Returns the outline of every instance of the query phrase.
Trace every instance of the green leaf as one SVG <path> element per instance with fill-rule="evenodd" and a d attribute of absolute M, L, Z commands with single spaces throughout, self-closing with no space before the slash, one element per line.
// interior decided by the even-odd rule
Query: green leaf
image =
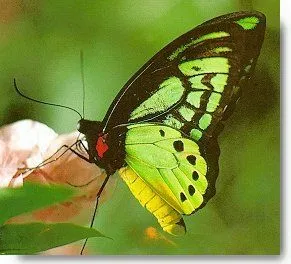
<path fill-rule="evenodd" d="M 23 187 L 19 188 L 6 188 L 0 189 L 0 224 L 2 224 L 10 218 L 18 215 L 24 213 L 28 212 L 48 206 L 56 203 L 64 201 L 72 197 L 75 192 L 71 188 L 65 187 L 58 185 L 44 185 L 33 183 L 25 183 Z"/>
<path fill-rule="evenodd" d="M 71 243 L 79 240 L 91 237 L 106 237 L 95 229 L 89 228 L 67 223 L 50 224 L 36 223 L 31 223 L 29 224 L 10 224 L 4 225 L 0 227 L 0 254 L 22 254 L 22 255 L 35 253 Z"/>

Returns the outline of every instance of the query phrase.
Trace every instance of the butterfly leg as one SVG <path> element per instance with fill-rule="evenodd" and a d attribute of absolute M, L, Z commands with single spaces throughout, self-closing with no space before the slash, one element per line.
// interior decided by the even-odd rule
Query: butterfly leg
<path fill-rule="evenodd" d="M 100 188 L 96 196 L 96 200 L 94 209 L 92 217 L 90 224 L 90 228 L 92 228 L 94 223 L 95 218 L 98 206 L 100 195 L 101 197 L 102 192 L 104 189 L 109 179 L 110 175 L 108 173 Z M 84 243 L 80 252 L 80 255 L 83 255 L 83 252 L 86 246 L 88 239 L 89 238 L 86 238 Z"/>
<path fill-rule="evenodd" d="M 69 146 L 67 145 L 63 145 L 50 156 L 37 166 L 37 167 L 41 167 L 46 165 L 57 160 L 70 150 L 72 152 L 81 158 L 86 160 L 87 162 L 88 160 L 88 159 L 73 149 L 73 148 L 75 145 L 78 146 L 80 140 L 77 141 L 73 143 L 73 144 Z M 66 148 L 66 150 L 61 154 L 57 157 L 52 160 L 50 159 L 54 156 L 64 148 Z"/>
<path fill-rule="evenodd" d="M 34 170 L 47 165 L 51 163 L 56 161 L 69 151 L 73 152 L 76 155 L 87 162 L 93 163 L 88 159 L 88 158 L 79 153 L 75 150 L 74 151 L 73 147 L 81 142 L 81 140 L 79 140 L 70 145 L 70 146 L 67 145 L 63 145 L 58 149 L 49 157 L 47 158 L 42 162 L 38 165 L 34 167 L 26 168 L 19 168 L 19 170 L 22 170 L 24 174 L 25 173 L 30 172 L 28 171 Z M 56 154 L 60 152 L 63 148 L 66 148 L 66 150 L 58 156 L 56 158 L 52 159 Z M 83 143 L 82 144 L 86 150 L 87 151 Z"/>
<path fill-rule="evenodd" d="M 92 163 L 93 163 L 90 159 L 77 152 L 77 151 L 66 145 L 62 145 L 65 147 L 67 147 L 67 150 L 65 152 L 69 150 L 79 157 L 87 162 Z M 83 145 L 83 142 L 82 144 L 84 147 L 86 146 Z M 87 149 L 85 148 L 86 150 L 87 152 Z M 63 152 L 62 156 L 64 154 Z M 60 157 L 59 155 L 58 159 Z"/>

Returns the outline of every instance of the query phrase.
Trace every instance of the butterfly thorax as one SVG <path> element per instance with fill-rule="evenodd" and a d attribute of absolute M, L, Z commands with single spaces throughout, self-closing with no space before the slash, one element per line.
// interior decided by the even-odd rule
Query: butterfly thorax
<path fill-rule="evenodd" d="M 113 174 L 117 170 L 121 168 L 124 164 L 124 159 L 125 155 L 124 148 L 124 133 L 120 130 L 114 130 L 104 131 L 103 127 L 103 123 L 99 121 L 94 121 L 82 119 L 78 123 L 78 131 L 85 135 L 88 146 L 87 152 L 88 152 L 90 162 L 95 164 L 99 167 L 104 169 L 109 174 Z"/>

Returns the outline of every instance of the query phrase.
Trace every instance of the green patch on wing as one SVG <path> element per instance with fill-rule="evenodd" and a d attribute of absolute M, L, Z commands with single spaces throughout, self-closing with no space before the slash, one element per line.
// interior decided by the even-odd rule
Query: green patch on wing
<path fill-rule="evenodd" d="M 205 114 L 200 118 L 199 123 L 199 127 L 204 130 L 211 124 L 212 117 L 211 115 L 206 113 L 207 114 Z"/>
<path fill-rule="evenodd" d="M 137 124 L 135 125 L 130 125 L 128 128 L 129 130 L 126 135 L 126 143 L 127 145 L 143 143 L 150 143 L 164 139 L 163 134 L 167 132 L 167 138 L 176 138 L 181 136 L 180 132 L 174 129 L 169 128 L 165 126 L 161 126 L 155 125 L 157 126 L 146 124 Z M 157 131 L 159 127 L 159 132 L 158 134 Z"/>
<path fill-rule="evenodd" d="M 194 128 L 194 130 L 193 128 L 190 132 L 190 137 L 194 139 L 196 141 L 200 140 L 203 134 L 200 130 Z"/>
<path fill-rule="evenodd" d="M 180 115 L 187 121 L 190 122 L 192 119 L 195 113 L 194 110 L 191 109 L 187 107 L 183 106 L 181 106 L 178 111 L 179 111 Z"/>
<path fill-rule="evenodd" d="M 174 128 L 179 129 L 185 124 L 179 120 L 172 115 L 173 114 L 169 114 L 165 117 L 165 121 L 164 119 L 163 123 Z"/>
<path fill-rule="evenodd" d="M 173 60 L 174 59 L 181 53 L 190 47 L 201 42 L 206 41 L 204 40 L 209 40 L 218 38 L 227 37 L 229 36 L 229 33 L 221 31 L 217 32 L 213 32 L 203 35 L 200 37 L 196 39 L 195 39 L 188 43 L 180 47 L 173 52 L 168 58 L 169 60 Z"/>
<path fill-rule="evenodd" d="M 233 50 L 231 48 L 227 47 L 218 47 L 213 49 L 210 51 L 217 53 L 231 52 Z"/>
<path fill-rule="evenodd" d="M 155 93 L 142 103 L 132 112 L 130 116 L 130 120 L 132 120 L 143 117 L 150 114 L 158 113 L 163 112 L 178 102 L 182 97 L 185 90 L 179 78 L 175 77 L 171 77 L 166 80 L 160 84 L 159 89 Z"/>
<path fill-rule="evenodd" d="M 198 91 L 196 92 L 190 92 L 187 97 L 186 101 L 196 108 L 199 108 L 200 106 L 200 104 L 201 98 L 204 93 L 203 91 Z"/>
<path fill-rule="evenodd" d="M 210 90 L 210 88 L 203 83 L 203 78 L 205 78 L 205 75 L 201 74 L 203 75 L 192 76 L 194 77 L 189 78 L 190 84 L 191 82 L 191 86 L 193 89 L 197 89 Z"/>
<path fill-rule="evenodd" d="M 183 74 L 187 76 L 191 76 L 208 73 L 229 73 L 229 70 L 230 66 L 228 62 L 228 59 L 224 57 L 208 57 L 210 58 L 205 58 L 192 60 L 182 63 L 178 66 L 180 70 Z"/>
<path fill-rule="evenodd" d="M 228 75 L 229 74 L 216 74 L 215 77 L 214 75 L 210 81 L 210 84 L 214 87 L 214 91 L 222 93 L 223 92 L 226 85 L 227 85 Z"/>
<path fill-rule="evenodd" d="M 202 156 L 198 144 L 188 138 L 183 137 L 179 131 L 170 127 L 152 123 L 146 124 L 129 126 L 125 141 L 126 159 L 128 166 L 148 184 L 160 196 L 177 211 L 184 214 L 190 214 L 200 207 L 203 202 L 203 195 L 205 194 L 208 184 L 206 177 L 207 169 L 207 165 L 205 160 Z"/>
<path fill-rule="evenodd" d="M 219 105 L 221 98 L 221 94 L 217 93 L 212 93 L 209 98 L 209 100 L 207 104 L 206 111 L 210 112 L 214 112 L 216 110 Z"/>
<path fill-rule="evenodd" d="M 258 17 L 252 16 L 248 17 L 246 17 L 239 20 L 234 23 L 236 23 L 242 27 L 243 29 L 247 30 L 251 30 L 255 28 L 260 21 Z"/>

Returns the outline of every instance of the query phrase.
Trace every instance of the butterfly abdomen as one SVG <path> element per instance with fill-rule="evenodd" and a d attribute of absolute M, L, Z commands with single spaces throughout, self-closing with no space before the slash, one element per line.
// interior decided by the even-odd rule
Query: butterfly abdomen
<path fill-rule="evenodd" d="M 145 183 L 133 170 L 127 167 L 119 170 L 121 178 L 124 180 L 133 194 L 143 207 L 144 207 L 154 215 L 165 232 L 167 232 L 173 235 L 184 235 L 186 231 L 186 227 L 182 217 L 177 211 L 166 202 Z"/>

